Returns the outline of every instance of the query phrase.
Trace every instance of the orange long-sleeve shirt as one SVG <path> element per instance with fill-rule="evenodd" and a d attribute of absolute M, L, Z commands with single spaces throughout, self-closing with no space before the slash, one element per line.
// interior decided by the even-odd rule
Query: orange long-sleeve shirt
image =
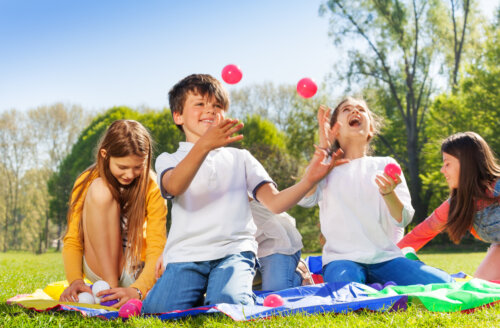
<path fill-rule="evenodd" d="M 148 187 L 146 199 L 146 215 L 143 228 L 143 244 L 141 256 L 141 260 L 145 262 L 144 268 L 137 280 L 130 286 L 139 289 L 144 296 L 151 289 L 155 282 L 155 265 L 158 258 L 162 253 L 166 240 L 166 222 L 167 208 L 165 202 L 155 181 L 151 177 Z M 63 240 L 64 243 L 62 252 L 67 281 L 71 284 L 74 280 L 83 279 L 83 246 L 80 240 L 79 233 L 79 226 L 82 215 L 81 210 L 88 189 L 92 181 L 99 176 L 95 172 L 94 176 L 87 185 L 80 187 L 85 188 L 77 206 L 78 210 L 73 213 L 69 221 L 68 230 Z M 83 181 L 89 173 L 85 172 L 76 180 L 75 185 Z M 77 195 L 80 189 L 76 189 L 72 195 L 72 199 Z"/>

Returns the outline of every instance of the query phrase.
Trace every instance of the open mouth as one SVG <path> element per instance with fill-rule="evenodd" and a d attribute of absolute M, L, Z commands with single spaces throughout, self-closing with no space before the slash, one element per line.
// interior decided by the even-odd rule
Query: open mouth
<path fill-rule="evenodd" d="M 200 122 L 209 124 L 213 124 L 214 120 L 212 119 L 203 119 L 205 120 L 200 120 Z"/>
<path fill-rule="evenodd" d="M 349 126 L 354 127 L 359 127 L 361 124 L 361 119 L 357 116 L 355 116 L 351 118 L 348 122 Z"/>

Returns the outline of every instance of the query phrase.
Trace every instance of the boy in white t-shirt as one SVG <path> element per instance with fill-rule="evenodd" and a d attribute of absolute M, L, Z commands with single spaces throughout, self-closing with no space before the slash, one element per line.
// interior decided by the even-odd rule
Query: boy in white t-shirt
<path fill-rule="evenodd" d="M 324 160 L 328 154 L 325 150 L 317 149 L 303 180 L 280 192 L 262 166 L 247 150 L 223 147 L 243 138 L 242 134 L 234 136 L 244 125 L 236 119 L 223 118 L 229 106 L 229 96 L 219 81 L 207 74 L 192 74 L 179 82 L 169 91 L 169 101 L 174 121 L 186 136 L 186 142 L 182 142 L 174 154 L 163 153 L 156 160 L 158 183 L 164 197 L 172 200 L 172 223 L 163 255 L 165 270 L 144 301 L 142 313 L 157 313 L 190 308 L 203 305 L 220 303 L 253 304 L 252 282 L 255 271 L 257 244 L 254 237 L 256 230 L 249 206 L 248 193 L 274 213 L 281 213 L 294 205 L 323 177 L 334 167 L 338 154 L 327 164 Z"/>

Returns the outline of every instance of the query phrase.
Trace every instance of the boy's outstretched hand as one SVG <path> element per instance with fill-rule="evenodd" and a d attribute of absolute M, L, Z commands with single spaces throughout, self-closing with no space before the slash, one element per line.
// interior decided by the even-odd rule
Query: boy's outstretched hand
<path fill-rule="evenodd" d="M 221 114 L 217 112 L 216 118 L 212 126 L 210 126 L 203 136 L 198 142 L 203 144 L 210 150 L 225 146 L 233 142 L 240 141 L 245 136 L 241 135 L 231 136 L 243 128 L 244 124 L 237 119 L 226 118 L 222 118 Z"/>
<path fill-rule="evenodd" d="M 328 159 L 329 154 L 326 150 L 315 145 L 316 150 L 304 176 L 310 183 L 315 184 L 328 174 L 334 167 L 345 164 L 349 162 L 349 160 L 343 158 L 344 154 L 341 148 L 331 155 L 330 162 Z"/>

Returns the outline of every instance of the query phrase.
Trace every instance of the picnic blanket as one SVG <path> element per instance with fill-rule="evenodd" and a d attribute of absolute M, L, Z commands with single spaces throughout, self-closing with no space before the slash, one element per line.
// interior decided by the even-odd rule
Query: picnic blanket
<path fill-rule="evenodd" d="M 408 304 L 416 305 L 430 311 L 445 312 L 454 312 L 458 311 L 471 312 L 480 307 L 487 306 L 500 302 L 500 284 L 477 279 L 465 279 L 453 283 L 405 286 L 389 286 L 379 291 L 367 285 L 356 283 L 326 283 L 308 286 L 303 286 L 275 292 L 269 292 L 257 293 L 255 305 L 216 304 L 184 310 L 173 311 L 154 315 L 163 320 L 174 319 L 202 314 L 222 313 L 237 321 L 250 320 L 278 315 L 283 316 L 298 313 L 344 313 L 366 309 L 370 311 L 385 312 L 397 310 L 405 310 Z M 18 295 L 8 300 L 7 304 L 15 304 L 38 311 L 76 311 L 85 316 L 112 319 L 119 318 L 117 309 L 96 305 L 75 303 L 59 302 L 49 295 L 57 290 L 52 283 L 43 290 L 38 290 L 32 294 Z M 270 294 L 278 294 L 283 298 L 284 302 L 283 306 L 274 308 L 263 306 L 263 300 Z M 58 282 L 59 286 L 64 282 Z"/>

